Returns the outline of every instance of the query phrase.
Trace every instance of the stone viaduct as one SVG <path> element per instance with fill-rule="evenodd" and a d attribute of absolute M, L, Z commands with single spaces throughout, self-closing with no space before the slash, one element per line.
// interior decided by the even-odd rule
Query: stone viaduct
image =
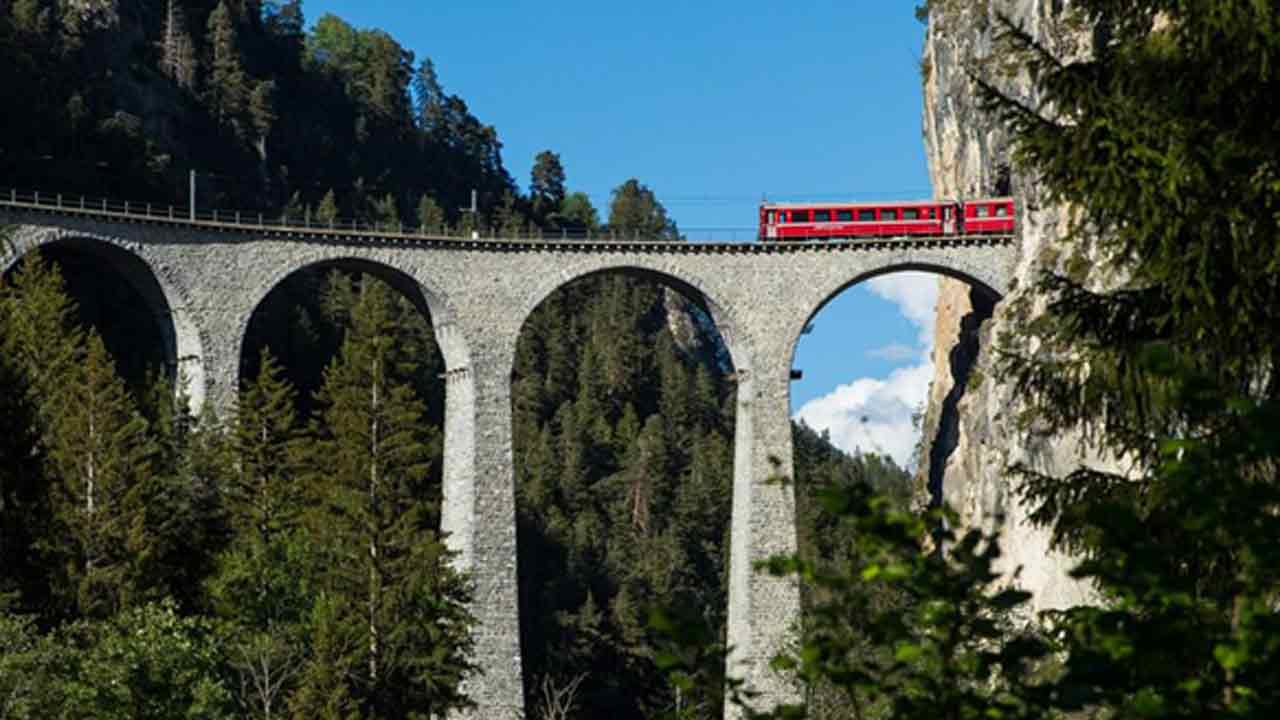
<path fill-rule="evenodd" d="M 793 697 L 795 692 L 768 670 L 769 657 L 782 646 L 800 608 L 797 585 L 752 572 L 752 562 L 796 548 L 794 505 L 791 489 L 766 482 L 777 473 L 792 473 L 789 385 L 794 346 L 810 319 L 843 288 L 880 274 L 913 268 L 953 276 L 1003 296 L 1008 289 L 1016 250 L 1012 237 L 906 239 L 794 244 L 480 240 L 217 223 L 56 207 L 0 198 L 0 225 L 14 228 L 10 248 L 0 248 L 0 272 L 8 270 L 27 251 L 56 243 L 83 252 L 122 275 L 148 300 L 164 337 L 166 358 L 182 370 L 193 402 L 229 409 L 237 387 L 242 344 L 251 316 L 273 287 L 298 270 L 317 265 L 365 270 L 389 282 L 428 311 L 447 365 L 443 525 L 460 567 L 470 572 L 475 582 L 476 660 L 484 672 L 467 687 L 479 718 L 518 718 L 523 711 L 512 436 L 511 380 L 516 344 L 524 321 L 542 300 L 569 282 L 598 272 L 622 272 L 653 278 L 681 291 L 711 315 L 730 350 L 738 381 L 731 534 L 729 610 L 730 671 L 759 691 L 762 706 Z"/>

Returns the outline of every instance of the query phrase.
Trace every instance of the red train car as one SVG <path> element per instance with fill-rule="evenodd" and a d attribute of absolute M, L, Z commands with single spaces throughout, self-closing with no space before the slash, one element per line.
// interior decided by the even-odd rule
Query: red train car
<path fill-rule="evenodd" d="M 1014 228 L 1014 205 L 1011 198 L 992 198 L 959 203 L 948 201 L 897 201 L 878 203 L 765 203 L 761 205 L 759 238 L 763 241 L 834 239 L 853 239 L 866 237 L 937 236 L 964 234 L 993 234 L 1012 233 Z"/>
<path fill-rule="evenodd" d="M 962 205 L 962 230 L 964 234 L 1005 234 L 1014 232 L 1014 203 L 1012 198 L 994 198 L 965 201 Z"/>

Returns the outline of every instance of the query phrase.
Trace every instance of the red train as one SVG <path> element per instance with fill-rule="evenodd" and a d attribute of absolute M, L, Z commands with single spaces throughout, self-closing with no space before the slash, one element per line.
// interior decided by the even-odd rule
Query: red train
<path fill-rule="evenodd" d="M 896 236 L 925 236 L 1007 234 L 1014 232 L 1014 199 L 1006 197 L 963 201 L 896 201 L 876 203 L 765 203 L 760 206 L 760 241 L 833 239 Z"/>

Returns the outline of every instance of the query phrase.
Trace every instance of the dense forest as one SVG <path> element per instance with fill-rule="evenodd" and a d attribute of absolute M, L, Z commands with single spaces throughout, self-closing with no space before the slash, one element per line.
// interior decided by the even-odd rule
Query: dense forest
<path fill-rule="evenodd" d="M 430 58 L 417 59 L 385 31 L 356 29 L 334 15 L 325 15 L 307 30 L 301 1 L 210 0 L 15 0 L 0 13 L 0 88 L 5 106 L 24 109 L 7 117 L 5 137 L 0 142 L 0 176 L 8 186 L 178 204 L 186 200 L 188 172 L 197 171 L 201 206 L 331 219 L 336 216 L 384 225 L 581 228 L 596 222 L 584 195 L 565 193 L 563 170 L 555 153 L 540 153 L 528 194 L 521 192 L 503 164 L 497 131 L 474 116 L 463 99 L 447 92 Z M 477 190 L 479 213 L 461 213 Z"/>
<path fill-rule="evenodd" d="M 426 718 L 460 705 L 459 681 L 471 675 L 467 579 L 452 570 L 438 528 L 444 392 L 441 357 L 423 309 L 373 275 L 315 267 L 295 274 L 274 290 L 251 320 L 242 363 L 243 384 L 231 416 L 191 415 L 155 351 L 159 334 L 127 283 L 87 263 L 72 246 L 56 245 L 25 260 L 0 281 L 0 625 L 0 717 L 181 717 Z M 305 28 L 301 2 L 74 2 L 18 0 L 0 11 L 0 86 L 9 98 L 29 98 L 0 142 L 2 184 L 175 202 L 184 198 L 188 169 L 199 170 L 204 204 L 393 225 L 596 228 L 681 240 L 655 192 L 633 178 L 617 186 L 603 220 L 583 193 L 570 193 L 556 153 L 539 154 L 526 192 L 504 170 L 497 131 L 471 115 L 463 99 L 445 92 L 431 60 L 418 61 L 383 30 L 359 30 L 330 15 Z M 735 398 L 732 363 L 710 320 L 693 300 L 646 279 L 608 275 L 579 281 L 548 298 L 525 325 L 512 378 L 523 656 L 528 716 L 721 717 L 723 698 L 719 684 L 682 692 L 661 669 L 649 610 L 674 599 L 697 609 L 709 636 L 724 639 Z M 812 557 L 832 557 L 843 538 L 816 502 L 820 488 L 869 481 L 905 500 L 906 473 L 879 457 L 849 457 L 802 425 L 795 433 L 801 544 Z M 458 215 L 474 187 L 480 191 L 479 215 Z"/>

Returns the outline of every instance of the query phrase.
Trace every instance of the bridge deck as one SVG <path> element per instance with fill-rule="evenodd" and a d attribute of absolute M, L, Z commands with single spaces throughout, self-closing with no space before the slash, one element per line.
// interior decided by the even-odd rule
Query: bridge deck
<path fill-rule="evenodd" d="M 612 235 L 595 237 L 538 234 L 527 237 L 472 237 L 425 232 L 421 229 L 383 230 L 354 224 L 320 223 L 304 219 L 301 225 L 290 219 L 273 220 L 260 213 L 201 211 L 192 216 L 189 212 L 177 207 L 112 201 L 25 193 L 10 190 L 0 194 L 0 208 L 67 216 L 81 216 L 94 220 L 135 224 L 164 225 L 229 233 L 280 238 L 292 237 L 373 245 L 404 244 L 457 249 L 594 251 L 620 249 L 683 253 L 777 253 L 833 250 L 888 250 L 909 247 L 952 247 L 1011 244 L 1015 236 L 1007 234 L 971 235 L 890 236 L 831 240 L 743 241 L 703 241 L 693 242 L 632 238 Z"/>

